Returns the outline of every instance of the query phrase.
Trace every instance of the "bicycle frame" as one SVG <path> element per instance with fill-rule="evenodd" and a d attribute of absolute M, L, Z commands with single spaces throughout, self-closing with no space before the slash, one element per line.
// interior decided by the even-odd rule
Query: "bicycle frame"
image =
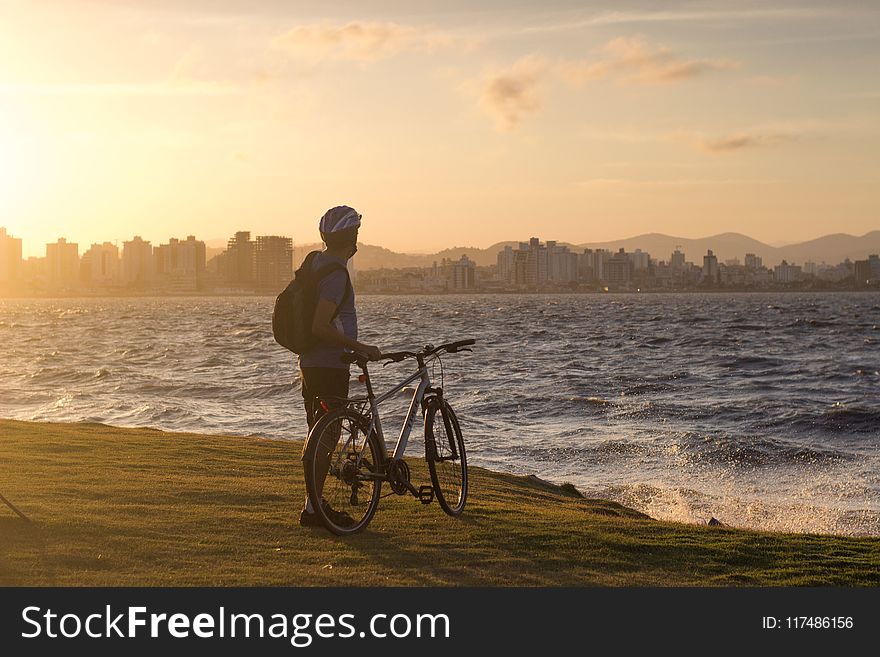
<path fill-rule="evenodd" d="M 384 462 L 400 460 L 403 456 L 410 436 L 417 412 L 420 407 L 425 394 L 431 386 L 431 381 L 427 371 L 427 365 L 420 361 L 418 371 L 380 396 L 376 397 L 373 391 L 369 375 L 366 369 L 364 370 L 367 393 L 371 411 L 371 421 L 370 432 L 375 431 L 378 437 L 380 447 Z M 390 459 L 387 452 L 381 421 L 378 408 L 381 403 L 401 391 L 409 384 L 419 379 L 419 384 L 414 392 L 402 427 Z"/>

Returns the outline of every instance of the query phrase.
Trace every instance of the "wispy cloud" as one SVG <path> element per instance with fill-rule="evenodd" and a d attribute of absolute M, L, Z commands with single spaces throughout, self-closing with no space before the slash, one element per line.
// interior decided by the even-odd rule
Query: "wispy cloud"
<path fill-rule="evenodd" d="M 274 38 L 274 45 L 292 55 L 313 63 L 328 60 L 371 62 L 394 56 L 406 51 L 431 51 L 435 49 L 454 45 L 457 41 L 448 34 L 428 28 L 391 22 L 351 22 L 343 25 L 325 24 L 299 25 Z"/>
<path fill-rule="evenodd" d="M 186 81 L 187 82 L 127 83 L 0 83 L 0 95 L 43 96 L 162 96 L 174 97 L 187 96 L 224 96 L 242 93 L 242 89 L 234 85 L 225 83 Z"/>
<path fill-rule="evenodd" d="M 699 138 L 697 143 L 700 149 L 710 153 L 719 154 L 729 153 L 747 149 L 774 146 L 797 138 L 792 134 L 781 134 L 740 133 L 732 135 L 711 138 L 707 137 Z"/>
<path fill-rule="evenodd" d="M 485 79 L 479 99 L 480 106 L 494 121 L 497 128 L 501 131 L 509 131 L 518 125 L 524 116 L 536 112 L 540 106 L 540 85 L 549 68 L 548 61 L 536 55 L 530 55 L 519 60 L 506 70 L 495 72 Z"/>
<path fill-rule="evenodd" d="M 739 63 L 728 59 L 683 59 L 665 46 L 651 46 L 645 39 L 638 37 L 620 37 L 609 42 L 600 50 L 600 56 L 594 59 L 573 60 L 560 62 L 558 66 L 560 72 L 565 78 L 574 83 L 582 83 L 587 81 L 614 78 L 629 82 L 645 84 L 658 84 L 676 82 L 692 78 L 712 72 L 733 70 L 739 68 Z"/>
<path fill-rule="evenodd" d="M 484 77 L 477 93 L 479 105 L 494 121 L 499 130 L 508 131 L 519 125 L 525 116 L 537 112 L 541 104 L 541 86 L 554 79 L 577 85 L 596 80 L 614 80 L 636 84 L 666 84 L 680 82 L 713 72 L 731 70 L 739 67 L 738 62 L 725 59 L 685 59 L 663 46 L 653 46 L 641 37 L 615 38 L 598 50 L 595 57 L 584 59 L 551 59 L 534 53 L 518 60 L 508 68 L 494 71 Z"/>
<path fill-rule="evenodd" d="M 647 11 L 624 11 L 602 12 L 589 15 L 573 16 L 569 15 L 563 20 L 524 27 L 517 31 L 524 34 L 569 31 L 592 27 L 632 24 L 714 22 L 723 21 L 728 24 L 733 21 L 776 20 L 786 21 L 793 20 L 816 20 L 835 15 L 835 9 L 831 7 L 824 8 L 812 7 L 784 7 L 780 8 L 750 8 L 719 10 L 669 10 Z"/>
<path fill-rule="evenodd" d="M 576 182 L 578 186 L 603 189 L 612 189 L 637 187 L 644 188 L 660 188 L 698 186 L 756 185 L 769 185 L 785 182 L 777 179 L 748 179 L 738 178 L 716 179 L 635 179 L 613 178 L 592 178 Z"/>

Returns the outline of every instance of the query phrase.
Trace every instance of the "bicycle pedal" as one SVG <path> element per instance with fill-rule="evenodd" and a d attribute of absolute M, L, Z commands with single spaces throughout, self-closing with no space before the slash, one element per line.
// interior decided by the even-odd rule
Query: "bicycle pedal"
<path fill-rule="evenodd" d="M 422 504 L 428 505 L 432 502 L 434 498 L 434 490 L 432 486 L 428 485 L 420 486 L 418 493 L 418 498 Z"/>

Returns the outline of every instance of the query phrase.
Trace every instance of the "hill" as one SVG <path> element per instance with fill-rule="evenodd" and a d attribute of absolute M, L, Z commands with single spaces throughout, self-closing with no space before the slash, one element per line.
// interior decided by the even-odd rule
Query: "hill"
<path fill-rule="evenodd" d="M 730 232 L 701 238 L 683 238 L 657 233 L 650 233 L 619 240 L 576 244 L 561 241 L 557 242 L 579 253 L 588 248 L 595 249 L 599 248 L 615 251 L 623 247 L 628 253 L 640 249 L 657 259 L 668 260 L 675 248 L 680 248 L 689 260 L 701 265 L 703 256 L 710 248 L 721 261 L 737 258 L 742 262 L 746 253 L 753 253 L 761 257 L 765 266 L 773 267 L 784 259 L 790 263 L 802 264 L 807 261 L 837 264 L 847 258 L 851 260 L 864 259 L 870 254 L 880 253 L 880 229 L 861 236 L 842 234 L 827 235 L 810 241 L 774 247 L 742 234 Z M 496 243 L 487 248 L 467 247 L 454 247 L 431 254 L 402 254 L 378 246 L 360 245 L 356 262 L 358 269 L 365 270 L 380 268 L 427 267 L 446 258 L 457 260 L 465 254 L 480 267 L 497 264 L 497 254 L 507 246 L 517 248 L 519 241 L 505 241 Z M 297 247 L 298 263 L 309 250 L 320 248 L 319 244 Z"/>
<path fill-rule="evenodd" d="M 737 257 L 742 262 L 746 253 L 754 253 L 762 258 L 765 266 L 772 267 L 784 259 L 791 263 L 802 264 L 807 261 L 837 264 L 847 258 L 851 260 L 862 259 L 873 253 L 880 253 L 880 229 L 861 236 L 834 234 L 803 242 L 774 247 L 742 234 L 731 232 L 700 238 L 683 238 L 657 233 L 649 233 L 619 240 L 574 244 L 562 241 L 556 242 L 580 253 L 586 248 L 616 251 L 622 247 L 628 252 L 640 249 L 648 253 L 654 258 L 667 261 L 674 250 L 679 247 L 689 260 L 701 266 L 703 257 L 710 248 L 717 256 L 720 262 Z M 502 241 L 485 248 L 457 246 L 431 254 L 412 254 L 396 252 L 380 246 L 360 244 L 355 265 L 360 270 L 386 268 L 429 267 L 445 258 L 457 260 L 466 255 L 479 266 L 496 265 L 498 253 L 508 246 L 516 248 L 519 241 Z M 319 242 L 294 246 L 294 265 L 298 265 L 309 251 L 323 248 Z M 209 246 L 208 261 L 224 249 L 220 246 Z"/>
<path fill-rule="evenodd" d="M 26 523 L 0 503 L 0 586 L 150 586 L 233 585 L 400 586 L 452 585 L 554 586 L 805 585 L 842 586 L 880 584 L 880 539 L 780 534 L 656 521 L 614 502 L 583 498 L 572 488 L 471 467 L 469 504 L 460 520 L 446 517 L 435 503 L 425 507 L 412 499 L 394 496 L 383 499 L 373 523 L 364 533 L 341 540 L 320 529 L 306 529 L 295 524 L 303 497 L 299 442 L 170 433 L 147 429 L 124 429 L 95 424 L 44 424 L 0 420 L 0 491 L 33 520 Z M 423 460 L 415 453 L 409 461 L 416 484 L 428 482 Z"/>

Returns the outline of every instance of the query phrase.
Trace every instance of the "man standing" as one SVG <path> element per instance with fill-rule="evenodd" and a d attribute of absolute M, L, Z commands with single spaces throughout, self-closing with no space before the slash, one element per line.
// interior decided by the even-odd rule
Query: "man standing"
<path fill-rule="evenodd" d="M 319 231 L 326 248 L 312 259 L 312 272 L 329 264 L 338 263 L 341 267 L 323 277 L 318 284 L 316 308 L 311 330 L 319 342 L 311 349 L 300 355 L 299 364 L 302 375 L 302 390 L 309 431 L 325 411 L 317 400 L 325 398 L 347 398 L 349 389 L 349 365 L 340 359 L 346 350 L 361 352 L 371 359 L 378 359 L 381 354 L 379 347 L 363 344 L 357 340 L 358 331 L 354 294 L 346 269 L 347 261 L 357 252 L 357 239 L 362 217 L 352 207 L 338 206 L 327 211 L 320 220 Z M 321 521 L 315 513 L 307 496 L 305 506 L 300 516 L 300 524 L 304 526 L 321 526 Z M 328 513 L 343 514 L 324 507 Z"/>

